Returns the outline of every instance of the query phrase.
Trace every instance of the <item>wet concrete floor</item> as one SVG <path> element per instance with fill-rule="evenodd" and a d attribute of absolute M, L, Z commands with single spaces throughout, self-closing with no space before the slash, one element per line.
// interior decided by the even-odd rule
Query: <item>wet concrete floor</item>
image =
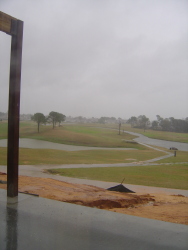
<path fill-rule="evenodd" d="M 7 204 L 6 194 L 6 190 L 0 190 L 0 221 L 1 225 L 0 236 L 0 250 L 31 250 L 35 249 L 46 250 L 58 249 L 72 250 L 76 249 L 87 250 L 94 250 L 99 249 L 112 250 L 116 249 L 121 250 L 129 249 L 133 250 L 144 249 L 142 250 L 150 249 L 154 250 L 161 249 L 168 250 L 187 249 L 188 243 L 188 226 L 184 225 L 165 222 L 115 213 L 103 210 L 76 205 L 23 194 L 19 194 L 18 203 L 12 204 Z"/>

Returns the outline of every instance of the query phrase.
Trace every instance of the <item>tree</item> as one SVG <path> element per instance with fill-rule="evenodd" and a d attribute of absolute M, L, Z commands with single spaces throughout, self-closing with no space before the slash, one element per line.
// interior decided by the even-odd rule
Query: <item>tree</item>
<path fill-rule="evenodd" d="M 156 115 L 158 122 L 162 121 L 163 119 L 160 115 Z"/>
<path fill-rule="evenodd" d="M 170 131 L 171 123 L 169 119 L 168 118 L 164 118 L 166 119 L 161 120 L 160 125 L 163 131 Z"/>
<path fill-rule="evenodd" d="M 170 117 L 169 120 L 171 124 L 170 126 L 170 130 L 176 132 L 186 132 L 184 133 L 188 132 L 188 122 L 185 118 L 185 120 L 180 119 L 176 119 L 172 117 Z"/>
<path fill-rule="evenodd" d="M 98 121 L 99 123 L 104 124 L 106 123 L 106 117 L 101 117 Z"/>
<path fill-rule="evenodd" d="M 158 126 L 158 121 L 154 120 L 152 123 L 152 129 L 157 130 Z"/>
<path fill-rule="evenodd" d="M 60 123 L 65 120 L 66 116 L 62 114 L 57 112 L 52 111 L 49 113 L 48 120 L 52 122 L 53 126 L 53 130 L 57 122 L 59 123 L 59 127 L 60 125 Z"/>
<path fill-rule="evenodd" d="M 48 119 L 51 123 L 52 121 L 53 126 L 53 130 L 54 129 L 56 121 L 56 112 L 52 111 L 49 113 Z"/>
<path fill-rule="evenodd" d="M 148 118 L 144 115 L 140 115 L 138 118 L 139 127 L 144 129 L 144 133 L 146 129 L 149 124 L 150 123 L 149 118 Z"/>
<path fill-rule="evenodd" d="M 118 118 L 119 128 L 119 134 L 120 136 L 121 123 L 121 118 Z"/>
<path fill-rule="evenodd" d="M 182 132 L 187 133 L 188 131 L 188 120 L 187 118 L 183 119 L 175 119 L 174 117 L 166 118 L 162 118 L 161 116 L 157 115 L 157 121 L 153 121 L 152 124 L 152 128 L 155 129 L 166 131 L 178 132 Z M 158 122 L 158 127 L 155 126 L 155 122 Z"/>
<path fill-rule="evenodd" d="M 42 124 L 46 123 L 46 116 L 45 118 L 44 114 L 40 113 L 36 113 L 30 118 L 34 121 L 37 122 L 38 128 L 38 132 L 39 134 L 39 130 L 40 124 Z"/>
<path fill-rule="evenodd" d="M 60 123 L 64 121 L 65 121 L 66 116 L 60 113 L 57 113 L 56 121 L 59 123 L 59 127 L 60 125 Z"/>
<path fill-rule="evenodd" d="M 132 116 L 132 117 L 128 119 L 127 123 L 132 125 L 130 126 L 133 127 L 137 124 L 137 118 L 134 116 Z"/>
<path fill-rule="evenodd" d="M 85 121 L 84 117 L 80 116 L 78 116 L 77 118 L 76 116 L 76 121 L 79 123 L 84 123 L 84 119 Z"/>

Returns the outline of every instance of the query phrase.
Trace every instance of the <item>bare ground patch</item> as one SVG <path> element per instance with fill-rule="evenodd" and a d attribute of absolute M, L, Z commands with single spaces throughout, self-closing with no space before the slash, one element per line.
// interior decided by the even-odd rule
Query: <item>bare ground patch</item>
<path fill-rule="evenodd" d="M 110 211 L 132 215 L 148 218 L 166 221 L 175 223 L 184 224 L 188 225 L 188 198 L 181 195 L 153 194 L 147 194 L 141 193 L 131 194 L 108 191 L 104 189 L 93 186 L 69 183 L 48 178 L 38 178 L 23 176 L 19 176 L 19 192 L 29 193 L 38 195 L 42 197 L 75 204 L 109 210 Z M 2 183 L 0 183 L 0 188 L 6 189 L 6 185 L 4 182 L 6 181 L 7 175 L 3 173 L 0 173 L 0 179 Z"/>

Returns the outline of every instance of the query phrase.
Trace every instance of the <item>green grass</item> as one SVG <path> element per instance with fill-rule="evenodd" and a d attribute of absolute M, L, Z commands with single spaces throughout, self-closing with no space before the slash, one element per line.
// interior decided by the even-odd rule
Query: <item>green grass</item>
<path fill-rule="evenodd" d="M 35 123 L 31 122 L 26 125 L 20 127 L 20 138 L 29 138 L 42 140 L 65 144 L 74 145 L 90 146 L 99 147 L 118 147 L 142 149 L 146 149 L 146 147 L 138 144 L 130 144 L 122 140 L 131 140 L 136 137 L 128 134 L 118 135 L 118 132 L 114 130 L 109 130 L 101 128 L 93 128 L 85 126 L 75 125 L 65 125 L 61 127 L 55 127 L 55 129 L 52 129 L 52 126 L 44 126 L 44 125 L 40 127 L 40 133 L 37 133 L 37 127 Z"/>
<path fill-rule="evenodd" d="M 33 122 L 20 122 L 20 137 L 25 138 L 30 138 L 43 140 L 73 145 L 79 145 L 101 147 L 116 147 L 117 150 L 98 150 L 76 151 L 66 151 L 46 149 L 32 149 L 20 148 L 19 165 L 34 165 L 57 164 L 85 164 L 120 163 L 128 163 L 136 161 L 143 161 L 165 155 L 165 153 L 153 150 L 138 144 L 131 144 L 122 140 L 132 140 L 134 136 L 124 133 L 118 134 L 118 125 L 109 125 L 111 129 L 98 128 L 99 124 L 95 125 L 91 124 L 87 125 L 66 125 L 52 129 L 52 126 L 40 126 L 40 133 L 37 133 L 37 124 Z M 176 164 L 179 162 L 187 162 L 188 160 L 187 152 L 177 151 L 177 156 L 158 161 L 162 163 L 172 163 L 172 165 L 144 166 L 132 167 L 101 168 L 79 169 L 63 169 L 60 174 L 67 176 L 114 182 L 121 182 L 125 176 L 125 183 L 150 186 L 185 189 L 188 189 L 188 164 Z M 140 133 L 153 138 L 178 141 L 183 142 L 188 142 L 188 134 L 157 131 L 146 131 L 144 134 L 143 130 L 130 128 L 128 125 L 123 125 L 120 129 Z M 0 148 L 0 165 L 7 165 L 7 148 Z M 0 139 L 7 138 L 7 122 L 0 122 Z M 128 148 L 134 148 L 139 150 L 120 151 L 117 149 L 123 147 Z M 55 173 L 59 173 L 58 169 Z"/>
<path fill-rule="evenodd" d="M 137 161 L 142 161 L 154 158 L 160 156 L 165 154 L 159 151 L 149 150 L 140 151 L 138 150 L 126 150 L 128 151 L 120 150 L 96 150 L 74 151 L 67 151 L 47 149 L 32 149 L 20 148 L 19 159 L 19 165 L 29 165 L 52 164 L 85 164 L 120 163 L 127 163 Z M 7 148 L 0 148 L 0 165 L 6 165 L 7 161 Z"/>
<path fill-rule="evenodd" d="M 116 182 L 120 183 L 124 177 L 125 178 L 124 182 L 125 186 L 127 184 L 141 185 L 159 187 L 169 188 L 180 189 L 188 190 L 188 164 L 178 164 L 176 165 L 169 165 L 147 166 L 125 167 L 96 168 L 90 168 L 68 169 L 52 169 L 48 171 L 51 173 L 76 178 L 95 180 L 105 181 L 110 182 Z"/>
<path fill-rule="evenodd" d="M 130 145 L 122 141 L 122 139 L 127 140 L 131 140 L 136 137 L 125 133 L 118 134 L 118 124 L 96 124 L 66 125 L 66 124 L 61 127 L 56 127 L 53 130 L 51 124 L 50 126 L 40 125 L 40 133 L 37 133 L 37 124 L 29 121 L 20 122 L 20 137 L 38 139 L 67 144 L 78 145 L 92 146 L 117 147 L 129 147 Z M 162 131 L 146 130 L 144 133 L 143 129 L 131 128 L 130 124 L 124 124 L 121 126 L 121 130 L 125 130 L 142 134 L 148 137 L 158 139 L 188 143 L 188 133 L 179 133 Z M 0 122 L 0 139 L 7 138 L 7 122 Z M 111 129 L 104 129 L 109 128 Z"/>
<path fill-rule="evenodd" d="M 142 134 L 150 138 L 158 139 L 163 140 L 171 141 L 180 142 L 188 143 L 188 133 L 180 133 L 164 131 L 159 131 L 151 130 L 149 129 L 144 132 L 144 130 L 143 129 L 135 128 L 130 128 L 132 127 L 128 124 L 124 124 L 121 126 L 121 130 L 123 130 L 137 133 Z M 105 128 L 109 128 L 118 129 L 118 124 L 102 124 L 98 126 L 100 126 Z"/>
<path fill-rule="evenodd" d="M 131 128 L 127 126 L 126 125 L 125 130 L 134 132 L 142 134 L 150 138 L 158 139 L 163 140 L 171 141 L 180 142 L 188 143 L 188 133 L 178 133 L 174 132 L 162 131 L 146 130 L 145 132 L 141 129 Z"/>
<path fill-rule="evenodd" d="M 173 163 L 184 162 L 188 162 L 188 152 L 182 151 L 176 151 L 176 157 L 173 156 L 159 161 L 156 162 L 158 163 Z M 171 152 L 172 154 L 173 152 L 173 151 Z M 168 151 L 170 152 L 170 150 Z"/>
<path fill-rule="evenodd" d="M 7 138 L 7 130 L 8 132 L 7 122 L 3 122 L 5 121 L 1 122 L 0 123 L 0 139 L 4 139 Z"/>

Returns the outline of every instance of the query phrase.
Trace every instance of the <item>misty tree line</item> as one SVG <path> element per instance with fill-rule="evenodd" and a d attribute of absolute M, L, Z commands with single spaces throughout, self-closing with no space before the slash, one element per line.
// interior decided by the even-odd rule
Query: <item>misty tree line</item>
<path fill-rule="evenodd" d="M 150 121 L 145 115 L 141 115 L 137 117 L 133 116 L 132 117 L 128 119 L 127 123 L 132 125 L 130 126 L 132 127 L 139 128 L 143 128 L 144 130 L 148 128 L 155 130 L 167 131 L 184 133 L 188 133 L 188 117 L 185 119 L 175 119 L 174 117 L 166 118 L 162 118 L 161 116 L 157 115 L 156 114 L 157 119 L 151 122 Z"/>
<path fill-rule="evenodd" d="M 61 122 L 65 121 L 66 116 L 61 113 L 55 112 L 56 111 L 51 111 L 48 116 L 46 116 L 42 113 L 35 113 L 32 117 L 31 115 L 31 120 L 35 121 L 36 123 L 37 121 L 38 129 L 38 134 L 39 132 L 40 126 L 41 124 L 52 123 L 53 127 L 53 129 L 56 125 L 56 123 L 59 123 L 59 127 L 61 123 Z"/>
<path fill-rule="evenodd" d="M 180 132 L 188 133 L 188 117 L 184 119 L 176 119 L 173 117 L 167 118 L 163 118 L 159 115 L 156 115 L 156 120 L 152 121 L 148 120 L 150 119 L 144 115 L 141 115 L 137 117 L 133 116 L 127 120 L 124 120 L 120 118 L 116 119 L 115 117 L 102 117 L 98 119 L 93 117 L 91 119 L 87 119 L 81 116 L 75 118 L 73 122 L 79 122 L 86 123 L 84 122 L 95 123 L 99 123 L 103 124 L 110 123 L 119 123 L 119 126 L 124 123 L 132 124 L 131 125 L 131 127 L 140 128 L 144 129 L 145 130 L 149 128 L 150 129 L 161 131 L 165 131 Z M 40 126 L 41 124 L 52 123 L 54 129 L 54 127 L 55 127 L 58 122 L 60 127 L 61 122 L 65 121 L 66 117 L 66 116 L 62 114 L 57 112 L 51 111 L 48 116 L 43 115 L 45 114 L 40 113 L 36 113 L 30 118 L 34 121 L 37 122 L 38 127 L 38 131 L 39 133 Z M 3 112 L 0 112 L 0 121 L 8 118 L 8 114 Z"/>
<path fill-rule="evenodd" d="M 107 123 L 116 123 L 117 121 L 118 120 L 114 117 L 102 117 L 98 119 L 98 123 L 104 124 Z"/>

